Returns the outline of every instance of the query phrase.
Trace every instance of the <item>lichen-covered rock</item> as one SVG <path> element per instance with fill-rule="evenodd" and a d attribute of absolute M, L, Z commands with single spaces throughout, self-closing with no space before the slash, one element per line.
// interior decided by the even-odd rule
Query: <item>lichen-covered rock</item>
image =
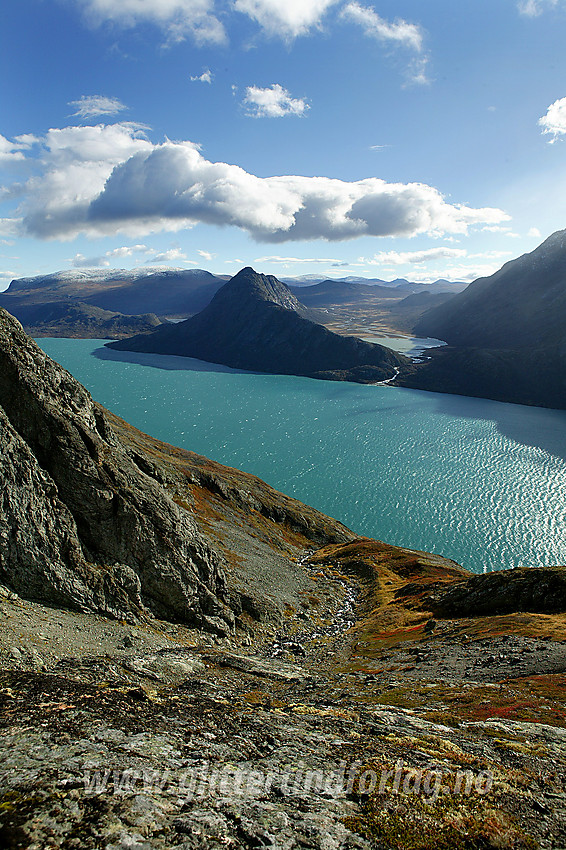
<path fill-rule="evenodd" d="M 1 436 L 2 512 L 0 516 L 0 576 L 22 595 L 121 616 L 126 612 L 144 608 L 161 617 L 200 625 L 223 632 L 232 624 L 221 560 L 199 532 L 190 515 L 175 504 L 158 481 L 140 469 L 116 437 L 102 409 L 94 403 L 88 392 L 65 370 L 45 355 L 8 313 L 0 309 L 0 430 Z"/>

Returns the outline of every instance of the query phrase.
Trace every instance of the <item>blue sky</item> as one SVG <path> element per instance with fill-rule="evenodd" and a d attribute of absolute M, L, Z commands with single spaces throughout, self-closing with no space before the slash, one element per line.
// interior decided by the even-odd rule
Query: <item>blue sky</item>
<path fill-rule="evenodd" d="M 243 264 L 280 276 L 301 275 L 471 279 L 490 273 L 566 225 L 566 0 L 477 0 L 462 5 L 451 0 L 286 0 L 4 0 L 1 13 L 0 234 L 0 289 L 13 278 L 71 268 L 200 267 L 219 273 L 235 273 Z"/>

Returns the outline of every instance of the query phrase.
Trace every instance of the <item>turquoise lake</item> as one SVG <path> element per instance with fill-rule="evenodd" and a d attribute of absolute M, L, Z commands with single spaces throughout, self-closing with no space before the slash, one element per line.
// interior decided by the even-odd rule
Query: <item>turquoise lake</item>
<path fill-rule="evenodd" d="M 41 347 L 89 389 L 95 399 L 146 433 L 259 476 L 273 486 L 339 519 L 358 533 L 408 547 L 438 552 L 477 572 L 526 565 L 538 566 L 566 563 L 566 412 L 402 389 L 241 372 L 185 358 L 115 352 L 102 348 L 103 340 L 40 339 Z"/>

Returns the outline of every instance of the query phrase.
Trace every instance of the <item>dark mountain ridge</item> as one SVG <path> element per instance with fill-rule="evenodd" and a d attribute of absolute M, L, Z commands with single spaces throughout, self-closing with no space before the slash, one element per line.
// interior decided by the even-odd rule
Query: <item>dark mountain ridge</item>
<path fill-rule="evenodd" d="M 566 229 L 553 234 L 533 251 L 507 263 L 495 274 L 475 281 L 464 292 L 423 314 L 414 326 L 415 333 L 448 341 L 449 347 L 428 351 L 429 359 L 421 365 L 410 369 L 400 376 L 398 383 L 408 387 L 489 398 L 508 402 L 566 409 Z"/>
<path fill-rule="evenodd" d="M 448 303 L 424 314 L 415 328 L 415 332 L 442 339 L 450 344 L 462 347 L 502 348 L 546 347 L 563 343 L 566 339 L 566 229 L 553 234 L 533 251 L 507 263 L 493 275 L 475 281 Z"/>
<path fill-rule="evenodd" d="M 410 281 L 404 278 L 389 280 L 376 279 L 357 276 L 347 276 L 342 278 L 332 278 L 330 282 L 342 284 L 358 284 L 366 286 L 413 291 L 417 292 L 422 290 L 459 292 L 466 288 L 469 283 L 461 281 L 451 281 L 444 279 L 439 279 L 430 283 L 423 283 Z M 329 279 L 312 274 L 293 278 L 289 277 L 279 277 L 280 281 L 291 287 L 306 288 L 325 282 Z"/>
<path fill-rule="evenodd" d="M 186 356 L 248 370 L 363 382 L 376 382 L 392 378 L 406 359 L 381 346 L 365 342 L 355 337 L 342 337 L 305 318 L 305 309 L 285 284 L 273 277 L 259 274 L 248 267 L 242 270 L 223 287 L 200 314 L 173 326 L 161 327 L 151 333 L 108 344 L 112 349 Z"/>
<path fill-rule="evenodd" d="M 153 313 L 132 316 L 112 311 L 104 310 L 98 307 L 69 299 L 63 302 L 59 301 L 23 305 L 18 309 L 19 319 L 25 326 L 29 334 L 34 337 L 59 337 L 102 338 L 114 339 L 150 331 L 161 324 L 161 320 Z"/>

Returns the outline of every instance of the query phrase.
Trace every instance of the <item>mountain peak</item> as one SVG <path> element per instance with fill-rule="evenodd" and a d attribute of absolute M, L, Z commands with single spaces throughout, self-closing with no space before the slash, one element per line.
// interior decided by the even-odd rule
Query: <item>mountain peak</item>
<path fill-rule="evenodd" d="M 217 306 L 229 302 L 252 298 L 253 300 L 273 303 L 285 309 L 301 314 L 305 312 L 304 306 L 300 303 L 287 286 L 272 275 L 265 275 L 257 272 L 251 267 L 244 267 L 222 287 L 213 299 Z"/>

